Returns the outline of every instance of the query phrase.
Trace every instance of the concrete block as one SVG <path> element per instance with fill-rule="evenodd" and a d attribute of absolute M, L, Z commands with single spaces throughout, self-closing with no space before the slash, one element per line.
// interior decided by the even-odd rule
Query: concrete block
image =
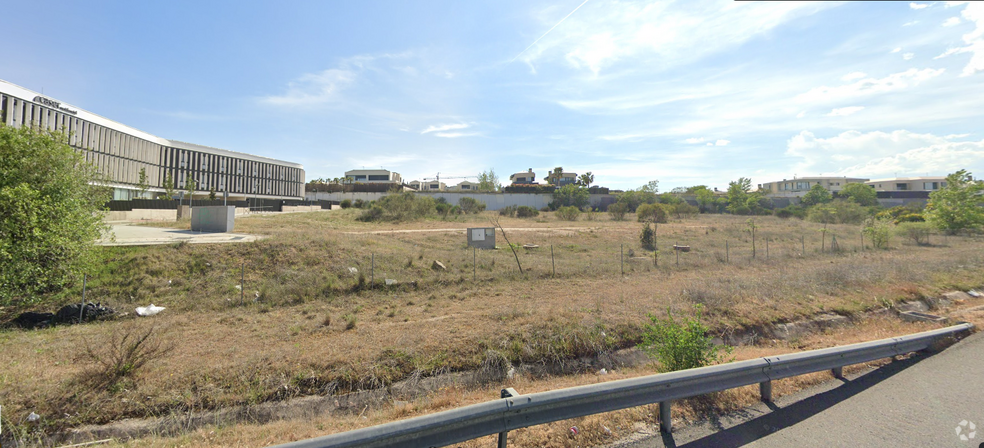
<path fill-rule="evenodd" d="M 467 238 L 468 246 L 483 249 L 495 249 L 496 246 L 495 241 L 495 228 L 490 227 L 488 228 L 467 228 Z"/>
<path fill-rule="evenodd" d="M 205 206 L 203 207 L 192 207 L 192 213 L 191 231 L 215 232 L 232 232 L 234 227 L 235 215 L 235 206 Z"/>

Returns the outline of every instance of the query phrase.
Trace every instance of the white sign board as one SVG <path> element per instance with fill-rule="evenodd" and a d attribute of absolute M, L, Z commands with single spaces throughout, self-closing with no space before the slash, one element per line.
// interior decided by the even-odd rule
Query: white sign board
<path fill-rule="evenodd" d="M 472 229 L 472 240 L 475 241 L 484 241 L 486 236 L 485 229 L 481 228 L 477 228 L 479 229 Z"/>

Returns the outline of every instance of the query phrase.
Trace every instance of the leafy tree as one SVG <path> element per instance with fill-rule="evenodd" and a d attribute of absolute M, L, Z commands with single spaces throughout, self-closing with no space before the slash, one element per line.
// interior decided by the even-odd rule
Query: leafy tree
<path fill-rule="evenodd" d="M 658 198 L 654 192 L 644 191 L 640 190 L 629 190 L 618 195 L 618 202 L 626 205 L 629 212 L 635 212 L 640 205 L 645 204 L 652 204 L 657 202 Z"/>
<path fill-rule="evenodd" d="M 175 183 L 170 170 L 168 170 L 165 177 L 164 182 L 163 189 L 164 187 L 166 199 L 172 199 L 175 193 Z"/>
<path fill-rule="evenodd" d="M 486 192 L 496 192 L 501 191 L 502 187 L 499 181 L 499 179 L 493 168 L 491 168 L 486 171 L 481 172 L 478 176 L 478 182 L 477 191 Z"/>
<path fill-rule="evenodd" d="M 579 185 L 569 184 L 556 189 L 553 193 L 553 200 L 550 204 L 550 209 L 556 209 L 567 206 L 573 206 L 579 209 L 589 204 L 590 200 L 590 194 L 587 188 Z"/>
<path fill-rule="evenodd" d="M 148 180 L 145 168 L 141 168 L 138 175 L 138 190 L 140 194 L 139 196 L 143 197 L 146 192 L 149 188 Z"/>
<path fill-rule="evenodd" d="M 984 223 L 984 208 L 980 207 L 981 200 L 979 196 L 984 189 L 984 182 L 972 178 L 971 173 L 965 170 L 961 170 L 946 176 L 946 186 L 931 193 L 926 208 L 925 214 L 926 219 L 940 230 L 952 235 L 961 230 L 971 230 L 980 228 Z"/>
<path fill-rule="evenodd" d="M 685 202 L 681 198 L 671 193 L 664 193 L 657 196 L 657 202 L 664 204 L 674 205 Z"/>
<path fill-rule="evenodd" d="M 615 221 L 623 221 L 628 210 L 628 206 L 622 202 L 618 202 L 609 205 L 607 210 L 611 217 Z"/>
<path fill-rule="evenodd" d="M 850 200 L 862 206 L 877 206 L 879 205 L 876 192 L 872 187 L 863 183 L 849 183 L 837 194 L 842 198 Z"/>
<path fill-rule="evenodd" d="M 563 167 L 555 167 L 552 172 L 547 175 L 545 179 L 550 185 L 558 185 L 560 179 L 563 172 Z"/>
<path fill-rule="evenodd" d="M 643 192 L 652 193 L 653 195 L 658 194 L 658 190 L 659 180 L 652 180 L 645 185 L 639 188 L 638 190 Z"/>
<path fill-rule="evenodd" d="M 215 187 L 214 185 L 210 188 L 209 192 L 209 196 L 208 194 L 209 200 L 215 201 L 217 192 Z"/>
<path fill-rule="evenodd" d="M 668 214 L 663 205 L 658 203 L 656 204 L 643 204 L 638 207 L 636 211 L 637 215 L 637 220 L 641 222 L 665 223 L 668 222 Z"/>
<path fill-rule="evenodd" d="M 742 177 L 735 181 L 730 182 L 726 197 L 728 202 L 727 210 L 731 213 L 736 214 L 749 214 L 750 210 L 747 205 L 748 198 L 751 187 L 751 182 L 749 178 Z"/>
<path fill-rule="evenodd" d="M 108 189 L 94 185 L 102 180 L 95 168 L 78 153 L 64 143 L 67 139 L 63 134 L 37 130 L 27 127 L 16 128 L 0 125 L 0 305 L 7 306 L 13 304 L 26 305 L 39 301 L 38 295 L 57 291 L 82 278 L 82 274 L 92 269 L 96 260 L 93 243 L 106 228 L 98 212 L 110 197 Z"/>
<path fill-rule="evenodd" d="M 887 248 L 891 238 L 892 232 L 892 224 L 889 219 L 883 218 L 870 217 L 864 221 L 862 229 L 862 234 L 868 238 L 874 248 L 883 249 Z"/>
<path fill-rule="evenodd" d="M 706 212 L 717 211 L 716 202 L 717 202 L 717 198 L 713 191 L 704 186 L 701 186 L 692 192 L 696 195 L 696 199 L 701 212 Z"/>
<path fill-rule="evenodd" d="M 590 187 L 594 182 L 594 176 L 591 171 L 586 173 L 582 174 L 578 177 L 578 183 L 582 186 L 586 187 Z"/>
<path fill-rule="evenodd" d="M 803 197 L 801 201 L 805 206 L 811 206 L 829 203 L 832 199 L 832 195 L 828 190 L 818 183 L 813 186 Z"/>

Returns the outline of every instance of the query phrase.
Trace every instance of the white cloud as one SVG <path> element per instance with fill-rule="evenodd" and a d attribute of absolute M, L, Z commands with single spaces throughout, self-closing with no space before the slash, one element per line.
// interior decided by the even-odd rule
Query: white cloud
<path fill-rule="evenodd" d="M 704 142 L 705 139 L 702 137 L 693 137 L 695 138 L 690 138 L 686 139 L 686 143 L 693 144 L 700 143 Z"/>
<path fill-rule="evenodd" d="M 433 132 L 437 132 L 453 130 L 464 129 L 470 127 L 470 124 L 462 123 L 452 123 L 454 124 L 449 124 L 431 125 L 421 132 L 421 134 L 425 134 Z"/>
<path fill-rule="evenodd" d="M 958 17 L 950 17 L 950 18 L 943 22 L 941 26 L 948 27 L 949 27 L 957 25 L 961 23 L 962 22 L 960 18 Z"/>
<path fill-rule="evenodd" d="M 921 3 L 914 3 L 914 2 L 909 4 L 910 8 L 914 10 L 924 9 L 925 8 L 929 6 L 929 4 Z"/>
<path fill-rule="evenodd" d="M 897 175 L 903 176 L 929 172 L 943 174 L 984 162 L 984 141 L 958 141 L 930 134 L 919 134 L 904 130 L 899 130 L 888 133 L 879 131 L 864 133 L 857 131 L 848 131 L 829 138 L 818 138 L 810 131 L 802 131 L 787 142 L 786 155 L 802 159 L 794 168 L 797 172 L 820 172 L 873 178 Z"/>
<path fill-rule="evenodd" d="M 480 136 L 482 134 L 475 132 L 470 133 L 452 132 L 437 132 L 433 135 L 437 137 L 448 138 L 455 138 L 476 136 Z"/>
<path fill-rule="evenodd" d="M 836 108 L 826 115 L 827 116 L 835 117 L 836 116 L 848 116 L 860 111 L 865 108 L 862 106 L 852 106 L 850 107 Z"/>
<path fill-rule="evenodd" d="M 728 140 L 718 139 L 714 144 L 716 146 L 726 146 L 731 142 Z"/>
<path fill-rule="evenodd" d="M 645 4 L 612 0 L 596 0 L 587 4 L 540 41 L 523 53 L 521 59 L 533 68 L 533 63 L 542 60 L 560 60 L 577 70 L 588 70 L 596 75 L 615 64 L 623 63 L 637 67 L 641 64 L 664 68 L 677 66 L 727 49 L 736 47 L 789 21 L 837 5 L 820 2 L 794 2 L 772 3 L 742 2 L 654 2 Z M 558 9 L 551 6 L 539 15 L 544 29 L 557 24 Z"/>
<path fill-rule="evenodd" d="M 907 53 L 903 54 L 903 59 L 905 60 L 909 60 L 913 59 L 914 55 L 914 53 Z"/>
<path fill-rule="evenodd" d="M 852 72 L 845 75 L 841 78 L 844 81 L 849 82 L 854 80 L 861 79 L 865 78 L 868 75 L 862 72 Z"/>
<path fill-rule="evenodd" d="M 963 138 L 967 137 L 971 134 L 967 133 L 963 133 L 965 134 L 950 134 L 943 137 L 946 139 L 948 139 Z"/>
<path fill-rule="evenodd" d="M 907 22 L 901 26 L 906 27 L 911 26 L 919 23 L 919 21 L 909 21 L 911 22 Z"/>
<path fill-rule="evenodd" d="M 298 106 L 322 104 L 337 99 L 338 92 L 353 82 L 356 76 L 354 71 L 343 68 L 341 69 L 328 69 L 319 73 L 305 74 L 288 83 L 286 92 L 281 95 L 274 95 L 263 97 L 261 101 L 271 104 L 285 106 Z"/>
<path fill-rule="evenodd" d="M 800 112 L 796 115 L 796 118 L 802 118 L 806 115 L 806 111 L 805 110 Z"/>
<path fill-rule="evenodd" d="M 961 76 L 969 76 L 984 71 L 984 3 L 978 2 L 948 2 L 946 7 L 966 5 L 962 11 L 961 14 L 964 19 L 975 24 L 975 29 L 969 33 L 963 35 L 962 38 L 966 45 L 962 47 L 950 48 L 943 53 L 933 59 L 938 59 L 955 54 L 959 54 L 970 53 L 972 56 L 962 71 Z M 943 26 L 955 19 L 959 22 L 958 18 L 954 17 L 946 21 Z"/>
<path fill-rule="evenodd" d="M 902 48 L 900 47 L 896 47 L 889 53 L 897 53 L 901 52 Z"/>
<path fill-rule="evenodd" d="M 944 73 L 945 69 L 932 69 L 928 68 L 920 70 L 914 68 L 906 71 L 889 75 L 883 78 L 867 78 L 859 80 L 853 83 L 834 87 L 826 86 L 817 87 L 795 97 L 795 101 L 802 103 L 811 103 L 839 101 L 865 96 L 890 92 L 916 86 L 920 83 L 938 76 Z"/>

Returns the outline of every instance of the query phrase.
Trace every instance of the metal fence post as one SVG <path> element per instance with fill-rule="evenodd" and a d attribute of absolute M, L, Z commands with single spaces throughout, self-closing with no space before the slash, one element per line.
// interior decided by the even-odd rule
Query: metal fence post
<path fill-rule="evenodd" d="M 80 310 L 79 321 L 80 325 L 82 323 L 83 319 L 83 315 L 85 304 L 86 291 L 87 283 L 87 274 L 84 273 L 83 281 L 82 302 Z"/>
<path fill-rule="evenodd" d="M 660 428 L 662 432 L 667 433 L 672 432 L 671 405 L 673 401 L 665 401 L 663 402 L 659 402 L 659 414 Z"/>
<path fill-rule="evenodd" d="M 620 265 L 621 275 L 624 276 L 624 243 L 620 245 Z"/>
<path fill-rule="evenodd" d="M 726 263 L 729 263 L 730 261 L 730 254 L 729 247 L 729 243 L 726 239 Z"/>
<path fill-rule="evenodd" d="M 477 248 L 473 246 L 473 282 L 478 280 L 477 279 Z"/>
<path fill-rule="evenodd" d="M 372 253 L 371 256 L 371 274 L 370 285 L 370 289 L 374 289 L 374 253 Z"/>
<path fill-rule="evenodd" d="M 497 448 L 507 448 L 507 439 L 508 431 L 503 431 L 498 434 L 498 441 Z M 520 395 L 512 388 L 506 388 L 500 390 L 500 398 L 509 398 L 514 397 Z"/>
<path fill-rule="evenodd" d="M 245 290 L 244 281 L 245 263 L 243 262 L 241 266 L 241 282 L 240 286 L 241 292 L 241 306 L 245 305 L 244 304 L 244 298 Z"/>
<path fill-rule="evenodd" d="M 556 275 L 555 262 L 553 245 L 551 245 L 551 256 L 552 270 L 552 274 L 555 278 Z"/>
<path fill-rule="evenodd" d="M 772 402 L 772 384 L 771 379 L 770 381 L 766 381 L 759 383 L 760 387 L 760 391 L 761 401 L 766 402 Z"/>
<path fill-rule="evenodd" d="M 766 259 L 769 259 L 770 255 L 769 246 L 769 240 L 767 237 L 766 242 Z"/>

